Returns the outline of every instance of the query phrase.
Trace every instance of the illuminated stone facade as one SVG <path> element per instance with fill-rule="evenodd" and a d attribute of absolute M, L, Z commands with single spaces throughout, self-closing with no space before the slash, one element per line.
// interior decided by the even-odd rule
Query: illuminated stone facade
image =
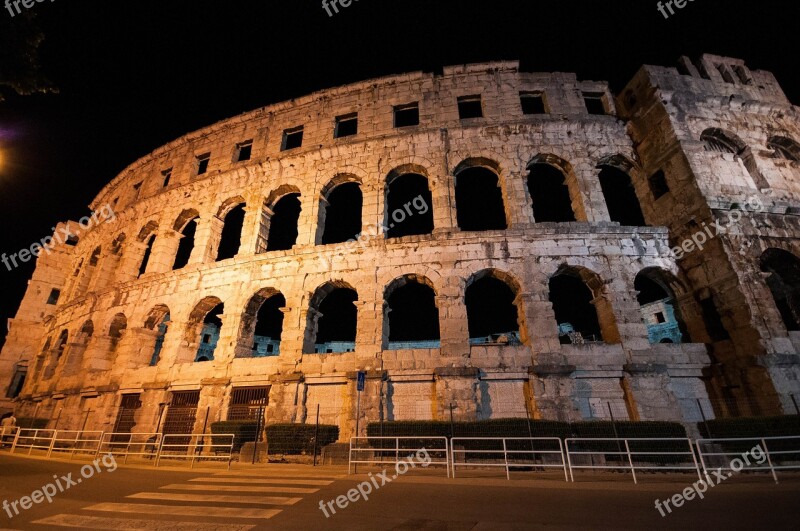
<path fill-rule="evenodd" d="M 132 164 L 99 193 L 91 208 L 112 207 L 116 216 L 80 234 L 78 245 L 59 244 L 41 257 L 0 356 L 0 380 L 18 417 L 41 417 L 65 429 L 196 431 L 208 420 L 248 417 L 267 395 L 266 422 L 314 422 L 318 404 L 322 422 L 339 424 L 343 440 L 355 431 L 357 370 L 367 371 L 360 426 L 379 419 L 449 419 L 451 408 L 456 419 L 523 417 L 562 419 L 617 418 L 699 421 L 698 401 L 710 415 L 709 397 L 759 396 L 765 403 L 786 405 L 797 388 L 799 337 L 785 327 L 794 310 L 792 278 L 776 283 L 759 270 L 760 254 L 770 246 L 798 254 L 798 165 L 766 147 L 771 137 L 800 138 L 796 113 L 769 72 L 750 72 L 740 61 L 704 55 L 702 74 L 686 60 L 682 70 L 645 67 L 615 101 L 605 82 L 578 81 L 573 74 L 525 73 L 513 62 L 448 67 L 440 74 L 412 73 L 353 84 L 256 110 L 182 137 Z M 760 199 L 764 212 L 745 212 L 736 231 L 678 259 L 670 249 L 750 196 Z M 682 330 L 674 343 L 650 343 L 648 304 L 666 304 Z M 750 155 L 709 152 L 705 130 L 733 131 L 749 145 Z M 342 243 L 355 219 L 361 239 Z M 781 141 L 781 153 L 790 156 L 795 145 Z"/>

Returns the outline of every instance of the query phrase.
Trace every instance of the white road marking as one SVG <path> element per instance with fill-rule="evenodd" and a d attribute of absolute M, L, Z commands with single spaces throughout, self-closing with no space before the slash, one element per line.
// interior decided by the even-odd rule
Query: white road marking
<path fill-rule="evenodd" d="M 192 482 L 225 483 L 241 483 L 245 482 L 249 484 L 301 485 L 320 486 L 326 486 L 332 484 L 333 480 L 277 479 L 234 478 L 220 477 L 211 477 L 207 478 L 197 478 L 189 480 Z"/>
<path fill-rule="evenodd" d="M 172 493 L 162 492 L 142 492 L 127 496 L 127 498 L 161 500 L 198 502 L 221 503 L 234 503 L 264 505 L 292 505 L 300 501 L 303 498 L 293 497 L 267 496 L 251 496 L 208 494 Z"/>
<path fill-rule="evenodd" d="M 190 484 L 173 484 L 160 487 L 160 489 L 169 490 L 180 490 L 222 492 L 240 492 L 251 493 L 255 492 L 262 493 L 278 493 L 301 494 L 312 494 L 319 491 L 319 489 L 312 488 L 269 486 L 256 486 L 242 485 L 238 486 L 234 485 L 212 485 Z"/>
<path fill-rule="evenodd" d="M 257 519 L 269 519 L 282 511 L 277 509 L 242 508 L 226 507 L 200 506 L 175 506 L 167 505 L 107 502 L 94 505 L 85 508 L 82 510 L 122 513 L 145 513 L 187 516 Z"/>
<path fill-rule="evenodd" d="M 122 531 L 238 531 L 247 531 L 253 529 L 256 525 L 220 524 L 206 524 L 199 522 L 167 521 L 124 518 L 99 517 L 68 514 L 59 514 L 32 522 L 34 524 L 86 529 L 100 529 Z"/>

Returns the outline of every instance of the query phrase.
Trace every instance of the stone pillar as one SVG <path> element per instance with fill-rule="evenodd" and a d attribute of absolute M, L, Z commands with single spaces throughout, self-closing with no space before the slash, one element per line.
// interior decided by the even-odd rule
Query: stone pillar
<path fill-rule="evenodd" d="M 441 338 L 440 342 L 441 354 L 442 358 L 468 357 L 470 352 L 469 335 L 467 316 L 467 310 L 463 296 L 460 292 L 460 286 L 453 283 L 440 291 L 436 298 L 436 304 L 439 311 L 440 334 Z"/>
<path fill-rule="evenodd" d="M 610 218 L 598 177 L 598 170 L 587 163 L 581 163 L 566 175 L 566 182 L 569 188 L 576 220 L 581 221 L 586 221 L 594 223 L 604 221 L 609 222 Z"/>
<path fill-rule="evenodd" d="M 473 367 L 440 367 L 435 370 L 437 416 L 437 420 L 449 420 L 451 403 L 455 406 L 453 410 L 453 417 L 455 421 L 473 421 L 478 420 L 479 399 L 478 387 L 480 370 Z"/>
<path fill-rule="evenodd" d="M 102 254 L 99 260 L 87 290 L 92 292 L 101 290 L 113 283 L 114 275 L 120 260 L 119 256 L 109 251 Z"/>
<path fill-rule="evenodd" d="M 376 237 L 384 238 L 383 230 L 385 203 L 385 181 L 377 177 L 373 183 L 361 185 L 363 199 L 362 218 L 362 232 L 365 236 L 361 241 L 368 241 Z"/>
<path fill-rule="evenodd" d="M 443 232 L 458 231 L 457 213 L 455 199 L 455 177 L 449 174 L 448 170 L 443 170 L 441 174 L 436 176 L 431 176 L 429 183 L 430 183 L 432 195 L 434 222 L 434 234 Z"/>
<path fill-rule="evenodd" d="M 511 229 L 517 228 L 522 225 L 527 225 L 533 222 L 532 204 L 525 182 L 526 175 L 521 172 L 508 172 L 504 175 L 500 176 L 501 182 L 504 182 L 503 193 L 508 228 Z"/>
<path fill-rule="evenodd" d="M 522 297 L 521 304 L 525 309 L 524 314 L 528 336 L 533 353 L 550 352 L 558 352 L 561 348 L 558 333 L 558 328 L 552 304 L 549 299 L 549 293 L 548 278 L 543 275 L 537 275 L 532 281 L 531 292 Z"/>
<path fill-rule="evenodd" d="M 382 351 L 383 307 L 382 301 L 368 300 L 359 300 L 354 302 L 357 308 L 357 320 L 356 349 L 359 361 L 364 360 L 373 360 L 376 354 Z"/>
<path fill-rule="evenodd" d="M 263 207 L 261 206 L 262 201 L 254 198 L 250 198 L 244 207 L 245 215 L 242 230 L 238 255 L 243 256 L 250 256 L 258 252 L 259 241 Z M 266 249 L 266 244 L 263 248 Z"/>
<path fill-rule="evenodd" d="M 189 260 L 188 265 L 215 262 L 219 246 L 224 225 L 224 221 L 214 216 L 208 218 L 200 218 L 198 224 L 195 236 L 195 244 Z"/>
<path fill-rule="evenodd" d="M 171 229 L 161 229 L 156 237 L 146 271 L 146 274 L 168 272 L 172 270 L 182 234 Z"/>
<path fill-rule="evenodd" d="M 312 193 L 300 195 L 301 207 L 301 211 L 298 220 L 298 234 L 296 246 L 313 246 L 316 242 L 316 237 L 318 230 L 318 222 L 321 197 L 317 190 Z"/>
<path fill-rule="evenodd" d="M 135 280 L 139 275 L 139 270 L 147 250 L 148 246 L 146 242 L 134 241 L 130 241 L 126 246 L 116 271 L 116 281 L 120 283 L 126 283 Z"/>

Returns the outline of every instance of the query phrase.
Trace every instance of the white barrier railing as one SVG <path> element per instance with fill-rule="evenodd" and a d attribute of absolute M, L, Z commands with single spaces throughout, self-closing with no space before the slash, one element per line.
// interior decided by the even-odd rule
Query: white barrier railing
<path fill-rule="evenodd" d="M 231 464 L 235 434 L 163 434 L 156 461 L 155 466 L 159 466 L 161 459 L 190 459 L 192 469 L 196 460 L 227 460 L 229 469 Z"/>
<path fill-rule="evenodd" d="M 704 473 L 708 474 L 708 468 L 727 470 L 738 473 L 744 470 L 749 471 L 770 471 L 775 483 L 779 483 L 776 471 L 781 470 L 800 470 L 800 436 L 786 436 L 784 437 L 769 437 L 700 439 L 696 441 L 697 450 Z M 761 462 L 750 463 L 750 457 L 755 458 L 751 451 L 759 445 L 766 458 Z M 743 464 L 737 469 L 732 467 L 731 463 L 737 459 Z M 785 460 L 783 456 L 794 455 L 794 459 Z"/>
<path fill-rule="evenodd" d="M 85 454 L 93 457 L 97 454 L 103 435 L 103 431 L 86 431 L 56 430 L 53 435 L 47 455 L 48 459 L 55 452 L 61 452 L 70 453 L 70 460 L 77 454 Z"/>
<path fill-rule="evenodd" d="M 124 456 L 124 461 L 126 464 L 129 456 L 149 457 L 156 460 L 161 444 L 162 433 L 104 433 L 98 449 L 98 453 L 111 454 L 118 457 Z"/>
<path fill-rule="evenodd" d="M 19 448 L 28 449 L 28 455 L 30 455 L 34 449 L 48 451 L 53 441 L 56 430 L 48 429 L 35 429 L 21 428 L 17 430 L 10 452 L 15 453 Z"/>
<path fill-rule="evenodd" d="M 451 439 L 451 464 L 454 478 L 456 474 L 456 467 L 501 467 L 505 468 L 507 479 L 510 479 L 510 468 L 559 468 L 563 470 L 566 482 L 568 479 L 566 462 L 564 458 L 563 445 L 560 438 L 523 438 L 515 437 L 505 438 L 483 437 L 473 438 L 459 437 Z M 546 463 L 546 456 L 558 456 L 558 463 Z M 478 459 L 477 461 L 467 462 L 467 454 Z M 457 462 L 457 455 L 463 456 L 464 462 Z M 467 448 L 476 446 L 480 449 Z M 522 446 L 530 446 L 529 450 Z M 549 449 L 541 448 L 548 445 Z"/>
<path fill-rule="evenodd" d="M 634 483 L 638 483 L 636 470 L 656 470 L 695 471 L 702 480 L 701 472 L 693 448 L 692 439 L 676 438 L 655 439 L 642 438 L 569 438 L 564 441 L 570 476 L 570 480 L 574 482 L 573 469 L 630 470 Z M 660 444 L 668 447 L 686 445 L 686 451 L 652 449 L 648 448 Z M 622 462 L 627 461 L 627 464 L 607 464 L 608 456 L 617 457 Z M 580 457 L 589 459 L 590 464 L 575 464 L 575 457 Z M 672 461 L 680 456 L 684 456 L 686 462 L 681 464 L 671 464 L 667 461 Z M 653 458 L 664 457 L 664 463 L 655 463 Z M 595 457 L 599 462 L 595 464 Z M 635 448 L 631 449 L 632 444 Z"/>
<path fill-rule="evenodd" d="M 15 426 L 5 426 L 0 428 L 0 449 L 7 447 L 5 446 L 11 447 L 16 436 L 16 434 L 19 428 Z"/>
<path fill-rule="evenodd" d="M 416 456 L 418 452 L 426 452 L 432 461 L 426 466 L 445 466 L 447 473 L 447 477 L 450 477 L 450 456 L 448 440 L 446 437 L 427 437 L 423 436 L 417 437 L 413 436 L 405 437 L 379 436 L 377 437 L 351 437 L 350 441 L 348 473 L 350 474 L 353 465 L 364 464 L 393 464 L 397 466 L 399 462 Z M 358 454 L 367 454 L 361 459 Z M 402 446 L 401 442 L 408 442 Z M 379 446 L 374 445 L 379 442 Z"/>

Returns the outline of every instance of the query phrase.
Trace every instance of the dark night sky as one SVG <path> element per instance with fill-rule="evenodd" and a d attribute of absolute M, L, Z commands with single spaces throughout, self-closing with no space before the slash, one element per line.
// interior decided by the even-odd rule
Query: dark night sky
<path fill-rule="evenodd" d="M 32 6 L 46 37 L 40 53 L 44 71 L 60 89 L 60 94 L 18 98 L 4 89 L 8 101 L 0 103 L 0 151 L 5 161 L 0 170 L 0 252 L 13 253 L 46 236 L 57 221 L 82 217 L 97 191 L 132 161 L 180 135 L 236 114 L 317 90 L 373 77 L 416 70 L 432 70 L 445 65 L 518 58 L 526 71 L 576 71 L 581 79 L 609 80 L 618 91 L 643 63 L 673 65 L 680 55 L 696 56 L 706 52 L 745 58 L 751 68 L 774 71 L 793 103 L 800 103 L 800 80 L 796 66 L 798 5 L 794 2 L 766 0 L 761 2 L 694 0 L 667 21 L 657 12 L 655 0 L 570 1 L 508 0 L 361 0 L 329 18 L 318 0 L 239 0 L 234 2 L 54 0 Z M 0 264 L 0 321 L 14 315 L 34 266 L 30 263 L 10 273 Z M 2 8 L 0 29 L 16 22 Z"/>

